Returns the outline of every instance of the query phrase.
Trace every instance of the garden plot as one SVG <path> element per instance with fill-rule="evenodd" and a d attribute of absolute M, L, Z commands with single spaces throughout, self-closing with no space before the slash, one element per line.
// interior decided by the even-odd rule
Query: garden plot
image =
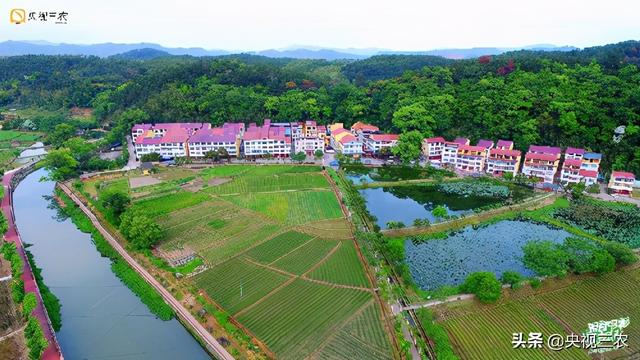
<path fill-rule="evenodd" d="M 129 187 L 132 189 L 138 188 L 146 186 L 155 185 L 160 184 L 162 181 L 151 176 L 142 176 L 140 177 L 133 177 L 129 178 Z"/>
<path fill-rule="evenodd" d="M 567 231 L 550 228 L 549 226 L 522 221 L 507 220 L 475 229 L 469 226 L 445 239 L 434 239 L 415 243 L 410 240 L 405 240 L 405 260 L 409 267 L 413 279 L 423 290 L 433 290 L 445 285 L 454 286 L 461 284 L 470 273 L 481 271 L 493 271 L 499 278 L 504 271 L 516 271 L 526 276 L 532 276 L 533 272 L 525 267 L 520 260 L 523 254 L 522 247 L 528 242 L 534 240 L 549 240 L 560 243 L 571 235 Z"/>

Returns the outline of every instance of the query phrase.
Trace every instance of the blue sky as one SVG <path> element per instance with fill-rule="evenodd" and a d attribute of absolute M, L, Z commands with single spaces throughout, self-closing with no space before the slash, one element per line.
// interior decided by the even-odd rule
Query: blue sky
<path fill-rule="evenodd" d="M 122 43 L 151 42 L 173 47 L 203 47 L 208 49 L 257 50 L 302 45 L 341 48 L 361 48 L 372 47 L 399 50 L 422 50 L 453 47 L 516 46 L 546 43 L 584 47 L 640 38 L 640 23 L 636 17 L 640 12 L 640 0 L 530 0 L 526 1 L 510 0 L 445 1 L 419 0 L 324 0 L 320 1 L 288 0 L 169 1 L 161 0 L 5 0 L 0 3 L 0 40 L 44 40 L 54 42 L 85 43 L 117 42 Z M 68 11 L 70 22 L 66 25 L 31 23 L 19 26 L 8 24 L 10 8 L 23 8 L 29 11 Z"/>

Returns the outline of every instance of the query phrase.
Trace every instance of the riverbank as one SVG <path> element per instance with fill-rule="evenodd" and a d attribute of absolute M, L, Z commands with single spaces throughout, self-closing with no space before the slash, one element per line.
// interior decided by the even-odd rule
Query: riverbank
<path fill-rule="evenodd" d="M 59 187 L 79 208 L 87 217 L 91 223 L 104 238 L 113 249 L 150 285 L 155 289 L 169 306 L 171 306 L 177 315 L 183 323 L 188 325 L 189 329 L 205 344 L 207 349 L 218 358 L 231 360 L 233 358 L 227 351 L 198 321 L 171 293 L 167 290 L 130 255 L 126 251 L 115 238 L 111 233 L 107 231 L 97 218 L 73 192 L 67 185 L 60 183 Z"/>
<path fill-rule="evenodd" d="M 37 301 L 37 305 L 33 312 L 33 314 L 38 320 L 49 345 L 42 354 L 41 359 L 49 360 L 60 359 L 64 359 L 54 331 L 47 312 L 35 278 L 27 257 L 25 251 L 19 232 L 15 224 L 15 218 L 13 210 L 13 186 L 14 176 L 20 173 L 22 169 L 28 169 L 29 166 L 6 173 L 3 177 L 2 182 L 4 189 L 4 195 L 1 206 L 3 212 L 7 220 L 8 226 L 8 230 L 5 236 L 5 240 L 14 243 L 23 261 L 24 265 L 22 279 L 24 282 L 25 293 L 33 293 L 36 297 Z M 30 170 L 22 170 L 27 172 Z"/>

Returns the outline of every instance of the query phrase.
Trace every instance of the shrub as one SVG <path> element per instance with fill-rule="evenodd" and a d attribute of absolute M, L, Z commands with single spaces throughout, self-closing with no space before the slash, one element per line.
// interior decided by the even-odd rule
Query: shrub
<path fill-rule="evenodd" d="M 126 193 L 119 191 L 107 191 L 101 195 L 101 200 L 104 207 L 109 210 L 117 217 L 124 212 L 131 202 L 130 198 Z"/>
<path fill-rule="evenodd" d="M 161 160 L 161 158 L 160 154 L 154 152 L 154 153 L 145 154 L 140 157 L 140 161 L 143 162 L 157 162 Z"/>
<path fill-rule="evenodd" d="M 448 194 L 453 194 L 466 197 L 471 196 L 506 198 L 510 196 L 510 191 L 508 187 L 503 185 L 495 185 L 488 182 L 477 182 L 461 181 L 459 182 L 455 182 L 443 183 L 438 186 L 441 191 Z"/>
<path fill-rule="evenodd" d="M 48 345 L 48 343 L 44 336 L 38 320 L 34 316 L 29 316 L 27 324 L 25 328 L 24 333 L 27 345 L 29 349 L 29 359 L 35 360 L 40 358 L 42 354 Z"/>
<path fill-rule="evenodd" d="M 540 279 L 536 278 L 531 278 L 529 281 L 530 286 L 534 289 L 538 289 L 542 284 L 542 282 Z"/>
<path fill-rule="evenodd" d="M 508 284 L 510 285 L 512 289 L 516 289 L 520 287 L 523 280 L 523 278 L 521 274 L 515 271 L 506 271 L 502 274 L 501 281 L 504 284 Z"/>
<path fill-rule="evenodd" d="M 469 275 L 461 286 L 461 290 L 464 292 L 475 294 L 478 299 L 483 303 L 494 303 L 501 297 L 501 285 L 493 272 L 476 272 Z"/>
<path fill-rule="evenodd" d="M 448 217 L 448 212 L 446 208 L 442 205 L 438 205 L 431 211 L 432 215 L 437 218 L 444 218 Z"/>
<path fill-rule="evenodd" d="M 607 242 L 602 246 L 608 253 L 612 255 L 616 262 L 617 263 L 623 265 L 629 265 L 634 263 L 637 261 L 637 257 L 633 251 L 628 245 L 616 242 Z"/>
<path fill-rule="evenodd" d="M 403 222 L 395 221 L 390 221 L 386 223 L 388 229 L 398 229 L 406 227 L 406 226 Z"/>
<path fill-rule="evenodd" d="M 12 297 L 15 303 L 22 303 L 23 300 L 25 295 L 24 286 L 24 281 L 21 279 L 14 279 L 11 284 L 11 287 Z"/>
<path fill-rule="evenodd" d="M 589 186 L 588 186 L 586 191 L 591 194 L 596 194 L 600 193 L 600 188 L 598 184 L 593 184 Z"/>
<path fill-rule="evenodd" d="M 523 264 L 528 268 L 532 270 L 539 276 L 565 276 L 569 268 L 568 261 L 569 261 L 569 257 L 566 251 L 560 245 L 548 240 L 541 241 L 531 241 L 523 246 Z"/>
<path fill-rule="evenodd" d="M 30 315 L 33 310 L 37 307 L 37 299 L 34 293 L 29 293 L 24 296 L 22 304 L 22 309 L 23 315 L 26 318 Z"/>

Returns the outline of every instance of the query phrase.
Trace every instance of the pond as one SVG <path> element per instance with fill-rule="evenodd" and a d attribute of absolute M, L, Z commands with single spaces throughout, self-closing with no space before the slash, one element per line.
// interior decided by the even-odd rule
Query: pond
<path fill-rule="evenodd" d="M 352 181 L 357 185 L 364 183 L 378 182 L 424 179 L 436 176 L 448 176 L 453 174 L 446 170 L 438 169 L 431 167 L 415 167 L 399 165 L 384 165 L 380 167 L 369 167 L 359 164 L 349 164 L 340 166 L 344 172 L 346 177 Z"/>
<path fill-rule="evenodd" d="M 209 359 L 208 355 L 197 342 L 177 320 L 163 321 L 154 316 L 148 309 L 112 272 L 109 259 L 101 257 L 92 241 L 91 236 L 78 230 L 70 219 L 60 218 L 49 197 L 53 194 L 54 182 L 40 180 L 46 173 L 43 169 L 29 175 L 19 184 L 14 193 L 14 207 L 17 226 L 25 243 L 33 244 L 29 249 L 34 256 L 36 264 L 41 268 L 44 281 L 61 301 L 62 327 L 57 335 L 64 357 L 68 359 L 103 359 L 107 358 L 132 359 Z"/>
<path fill-rule="evenodd" d="M 368 211 L 377 218 L 377 225 L 384 229 L 389 221 L 401 221 L 407 226 L 412 226 L 415 219 L 428 219 L 432 224 L 441 220 L 434 217 L 431 212 L 436 206 L 443 205 L 447 210 L 448 215 L 462 215 L 472 213 L 473 209 L 488 205 L 499 203 L 502 199 L 493 197 L 467 196 L 443 193 L 436 186 L 411 185 L 405 186 L 370 188 L 359 190 L 366 202 Z"/>
<path fill-rule="evenodd" d="M 559 244 L 572 234 L 560 229 L 555 229 L 543 224 L 517 220 L 507 220 L 475 229 L 470 226 L 444 239 L 436 239 L 415 243 L 410 240 L 405 240 L 405 259 L 413 279 L 418 286 L 425 290 L 433 290 L 446 285 L 453 286 L 460 285 L 470 273 L 481 271 L 490 271 L 495 273 L 498 278 L 506 271 L 516 271 L 525 276 L 531 276 L 535 274 L 523 265 L 521 259 L 523 255 L 522 248 L 526 243 L 532 240 L 549 240 Z"/>

